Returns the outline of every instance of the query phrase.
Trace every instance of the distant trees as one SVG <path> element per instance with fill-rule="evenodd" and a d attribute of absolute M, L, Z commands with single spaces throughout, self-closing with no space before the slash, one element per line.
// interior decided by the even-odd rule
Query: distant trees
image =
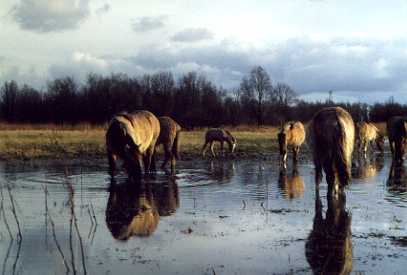
<path fill-rule="evenodd" d="M 263 67 L 255 66 L 242 80 L 238 88 L 228 91 L 219 88 L 204 76 L 195 72 L 189 72 L 175 79 L 171 72 L 159 72 L 152 74 L 146 74 L 140 77 L 130 77 L 124 74 L 113 74 L 109 76 L 90 74 L 84 83 L 79 84 L 71 77 L 58 78 L 48 82 L 45 90 L 38 90 L 26 85 L 20 86 L 14 81 L 6 81 L 0 88 L 0 118 L 4 121 L 16 123 L 22 122 L 33 123 L 66 123 L 73 124 L 81 122 L 87 122 L 97 124 L 106 123 L 116 113 L 122 111 L 131 111 L 139 109 L 147 109 L 159 116 L 168 115 L 177 120 L 184 128 L 202 127 L 215 127 L 223 125 L 255 124 L 259 125 L 268 124 L 279 125 L 282 121 L 293 120 L 308 121 L 321 108 L 334 105 L 332 101 L 310 103 L 299 100 L 294 90 L 287 84 L 278 81 L 273 87 L 271 78 Z M 385 121 L 389 117 L 395 115 L 407 115 L 407 106 L 390 101 L 370 106 L 366 104 L 356 103 L 339 104 L 351 113 L 355 121 L 367 120 L 376 121 Z"/>

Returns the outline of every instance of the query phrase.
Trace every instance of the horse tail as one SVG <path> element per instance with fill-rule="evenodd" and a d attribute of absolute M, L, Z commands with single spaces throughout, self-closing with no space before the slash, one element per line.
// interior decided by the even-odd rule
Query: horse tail
<path fill-rule="evenodd" d="M 174 140 L 173 144 L 171 149 L 172 153 L 177 160 L 179 159 L 179 147 L 180 137 L 181 131 L 177 131 Z"/>
<path fill-rule="evenodd" d="M 336 129 L 336 134 L 337 140 L 333 142 L 335 143 L 333 153 L 333 157 L 339 182 L 341 187 L 345 186 L 349 184 L 351 178 L 350 165 L 350 157 L 349 152 L 351 144 L 349 144 L 350 140 L 347 135 L 345 121 L 337 116 L 338 123 Z"/>

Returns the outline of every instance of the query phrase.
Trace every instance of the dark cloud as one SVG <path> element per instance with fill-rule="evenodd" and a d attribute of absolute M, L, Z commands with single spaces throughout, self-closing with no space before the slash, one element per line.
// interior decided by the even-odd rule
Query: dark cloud
<path fill-rule="evenodd" d="M 111 5 L 110 5 L 107 3 L 105 3 L 105 4 L 100 7 L 101 8 L 96 9 L 95 13 L 100 16 L 101 15 L 108 13 L 111 9 Z"/>
<path fill-rule="evenodd" d="M 136 18 L 132 24 L 132 29 L 137 32 L 146 32 L 154 30 L 159 29 L 165 26 L 165 21 L 167 17 L 168 16 L 163 15 L 162 16 L 152 17 L 144 17 Z"/>
<path fill-rule="evenodd" d="M 189 28 L 181 31 L 173 35 L 171 38 L 172 41 L 181 42 L 195 42 L 204 40 L 208 40 L 213 38 L 213 33 L 211 33 L 208 29 L 202 28 Z"/>
<path fill-rule="evenodd" d="M 48 32 L 55 32 L 76 29 L 89 15 L 89 0 L 80 0 L 79 2 L 70 0 L 21 0 L 20 3 L 14 6 L 12 12 L 14 20 L 17 22 L 22 29 L 43 33 Z"/>
<path fill-rule="evenodd" d="M 94 56 L 89 53 L 76 53 L 67 62 L 50 66 L 49 73 L 51 78 L 71 75 L 83 80 L 89 72 L 107 75 L 111 73 L 126 73 L 132 76 L 161 71 L 171 71 L 177 77 L 189 71 L 196 71 L 204 74 L 217 85 L 227 88 L 237 88 L 243 76 L 247 75 L 253 66 L 260 65 L 266 69 L 274 83 L 279 82 L 284 82 L 290 85 L 300 94 L 309 99 L 319 98 L 324 99 L 331 89 L 338 100 L 360 100 L 367 102 L 383 101 L 392 96 L 398 99 L 407 100 L 407 96 L 403 96 L 407 87 L 407 41 L 391 41 L 339 39 L 327 42 L 317 42 L 305 39 L 292 39 L 280 44 L 275 44 L 263 49 L 242 47 L 238 44 L 229 41 L 215 42 L 205 46 L 197 46 L 193 44 L 174 44 L 167 47 L 150 47 L 139 50 L 140 54 L 126 57 L 120 56 Z"/>

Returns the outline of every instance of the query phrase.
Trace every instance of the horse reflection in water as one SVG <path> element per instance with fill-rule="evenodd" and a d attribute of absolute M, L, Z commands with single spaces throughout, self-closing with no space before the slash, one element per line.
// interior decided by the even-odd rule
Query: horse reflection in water
<path fill-rule="evenodd" d="M 281 192 L 286 199 L 290 199 L 299 198 L 303 196 L 304 192 L 304 181 L 302 177 L 300 176 L 297 168 L 293 168 L 291 175 L 287 175 L 286 169 L 281 169 L 279 175 L 279 179 L 278 181 Z"/>
<path fill-rule="evenodd" d="M 383 169 L 384 165 L 384 158 L 382 154 L 380 154 L 375 157 L 371 158 L 358 157 L 355 163 L 353 164 L 352 169 L 352 177 L 356 179 L 368 179 L 377 175 L 377 173 L 381 171 Z M 368 182 L 373 182 L 371 181 L 365 181 Z"/>
<path fill-rule="evenodd" d="M 215 180 L 219 182 L 225 183 L 230 182 L 230 181 L 233 177 L 235 173 L 235 165 L 233 161 L 232 161 L 211 160 L 209 164 L 209 168 L 208 169 L 210 173 L 210 177 Z"/>
<path fill-rule="evenodd" d="M 389 172 L 389 176 L 387 182 L 387 186 L 389 193 L 390 193 L 397 196 L 406 196 L 407 190 L 407 173 L 406 169 L 403 164 L 398 163 L 397 161 L 393 161 Z"/>
<path fill-rule="evenodd" d="M 351 228 L 351 217 L 345 209 L 346 203 L 345 195 L 342 193 L 332 196 L 328 194 L 328 207 L 324 220 L 322 210 L 322 204 L 317 187 L 315 203 L 315 212 L 313 228 L 308 237 L 305 247 L 306 258 L 315 274 L 349 274 L 352 269 L 352 251 Z"/>
<path fill-rule="evenodd" d="M 179 205 L 178 188 L 176 183 L 171 179 L 168 184 L 164 184 L 159 186 L 154 186 L 153 184 L 140 181 L 135 183 L 133 179 L 127 179 L 126 182 L 118 183 L 112 182 L 106 211 L 106 224 L 115 239 L 122 240 L 127 240 L 132 236 L 147 237 L 154 233 L 157 228 L 159 222 L 160 216 L 168 216 L 175 212 Z"/>

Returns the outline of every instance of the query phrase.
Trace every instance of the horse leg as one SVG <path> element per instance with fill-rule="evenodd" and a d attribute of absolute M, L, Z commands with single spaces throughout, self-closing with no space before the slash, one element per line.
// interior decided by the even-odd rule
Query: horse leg
<path fill-rule="evenodd" d="M 150 168 L 152 172 L 153 171 L 156 172 L 156 148 L 154 148 L 154 150 L 151 160 Z"/>
<path fill-rule="evenodd" d="M 169 160 L 172 156 L 170 155 L 172 155 L 170 150 L 171 146 L 170 147 L 168 143 L 164 143 L 163 145 L 164 149 L 164 160 L 161 166 L 161 169 L 164 169 L 166 166 Z"/>
<path fill-rule="evenodd" d="M 107 156 L 108 156 L 109 168 L 109 173 L 111 177 L 113 177 L 116 169 L 116 162 L 117 156 L 110 151 L 108 151 Z"/>
<path fill-rule="evenodd" d="M 338 186 L 336 185 L 335 176 L 335 172 L 333 168 L 333 162 L 329 161 L 326 161 L 324 164 L 324 170 L 326 175 L 326 179 L 328 186 L 328 190 L 329 194 L 337 193 L 335 192 L 338 190 Z"/>
<path fill-rule="evenodd" d="M 152 160 L 152 159 L 154 152 L 154 147 L 156 146 L 150 146 L 146 151 L 144 155 L 144 169 L 146 174 L 150 172 L 150 167 Z"/>
<path fill-rule="evenodd" d="M 220 142 L 221 146 L 221 149 L 222 155 L 225 155 L 224 148 L 224 141 L 222 141 Z"/>
<path fill-rule="evenodd" d="M 206 156 L 205 155 L 205 151 L 206 153 L 207 146 L 209 143 L 207 140 L 203 146 L 202 151 L 202 157 Z"/>
<path fill-rule="evenodd" d="M 296 166 L 298 162 L 298 156 L 300 147 L 298 146 L 294 146 L 293 149 L 293 162 L 294 166 Z"/>
<path fill-rule="evenodd" d="M 214 151 L 214 141 L 211 141 L 210 144 L 210 148 L 212 155 L 212 157 L 216 157 L 216 155 Z"/>

